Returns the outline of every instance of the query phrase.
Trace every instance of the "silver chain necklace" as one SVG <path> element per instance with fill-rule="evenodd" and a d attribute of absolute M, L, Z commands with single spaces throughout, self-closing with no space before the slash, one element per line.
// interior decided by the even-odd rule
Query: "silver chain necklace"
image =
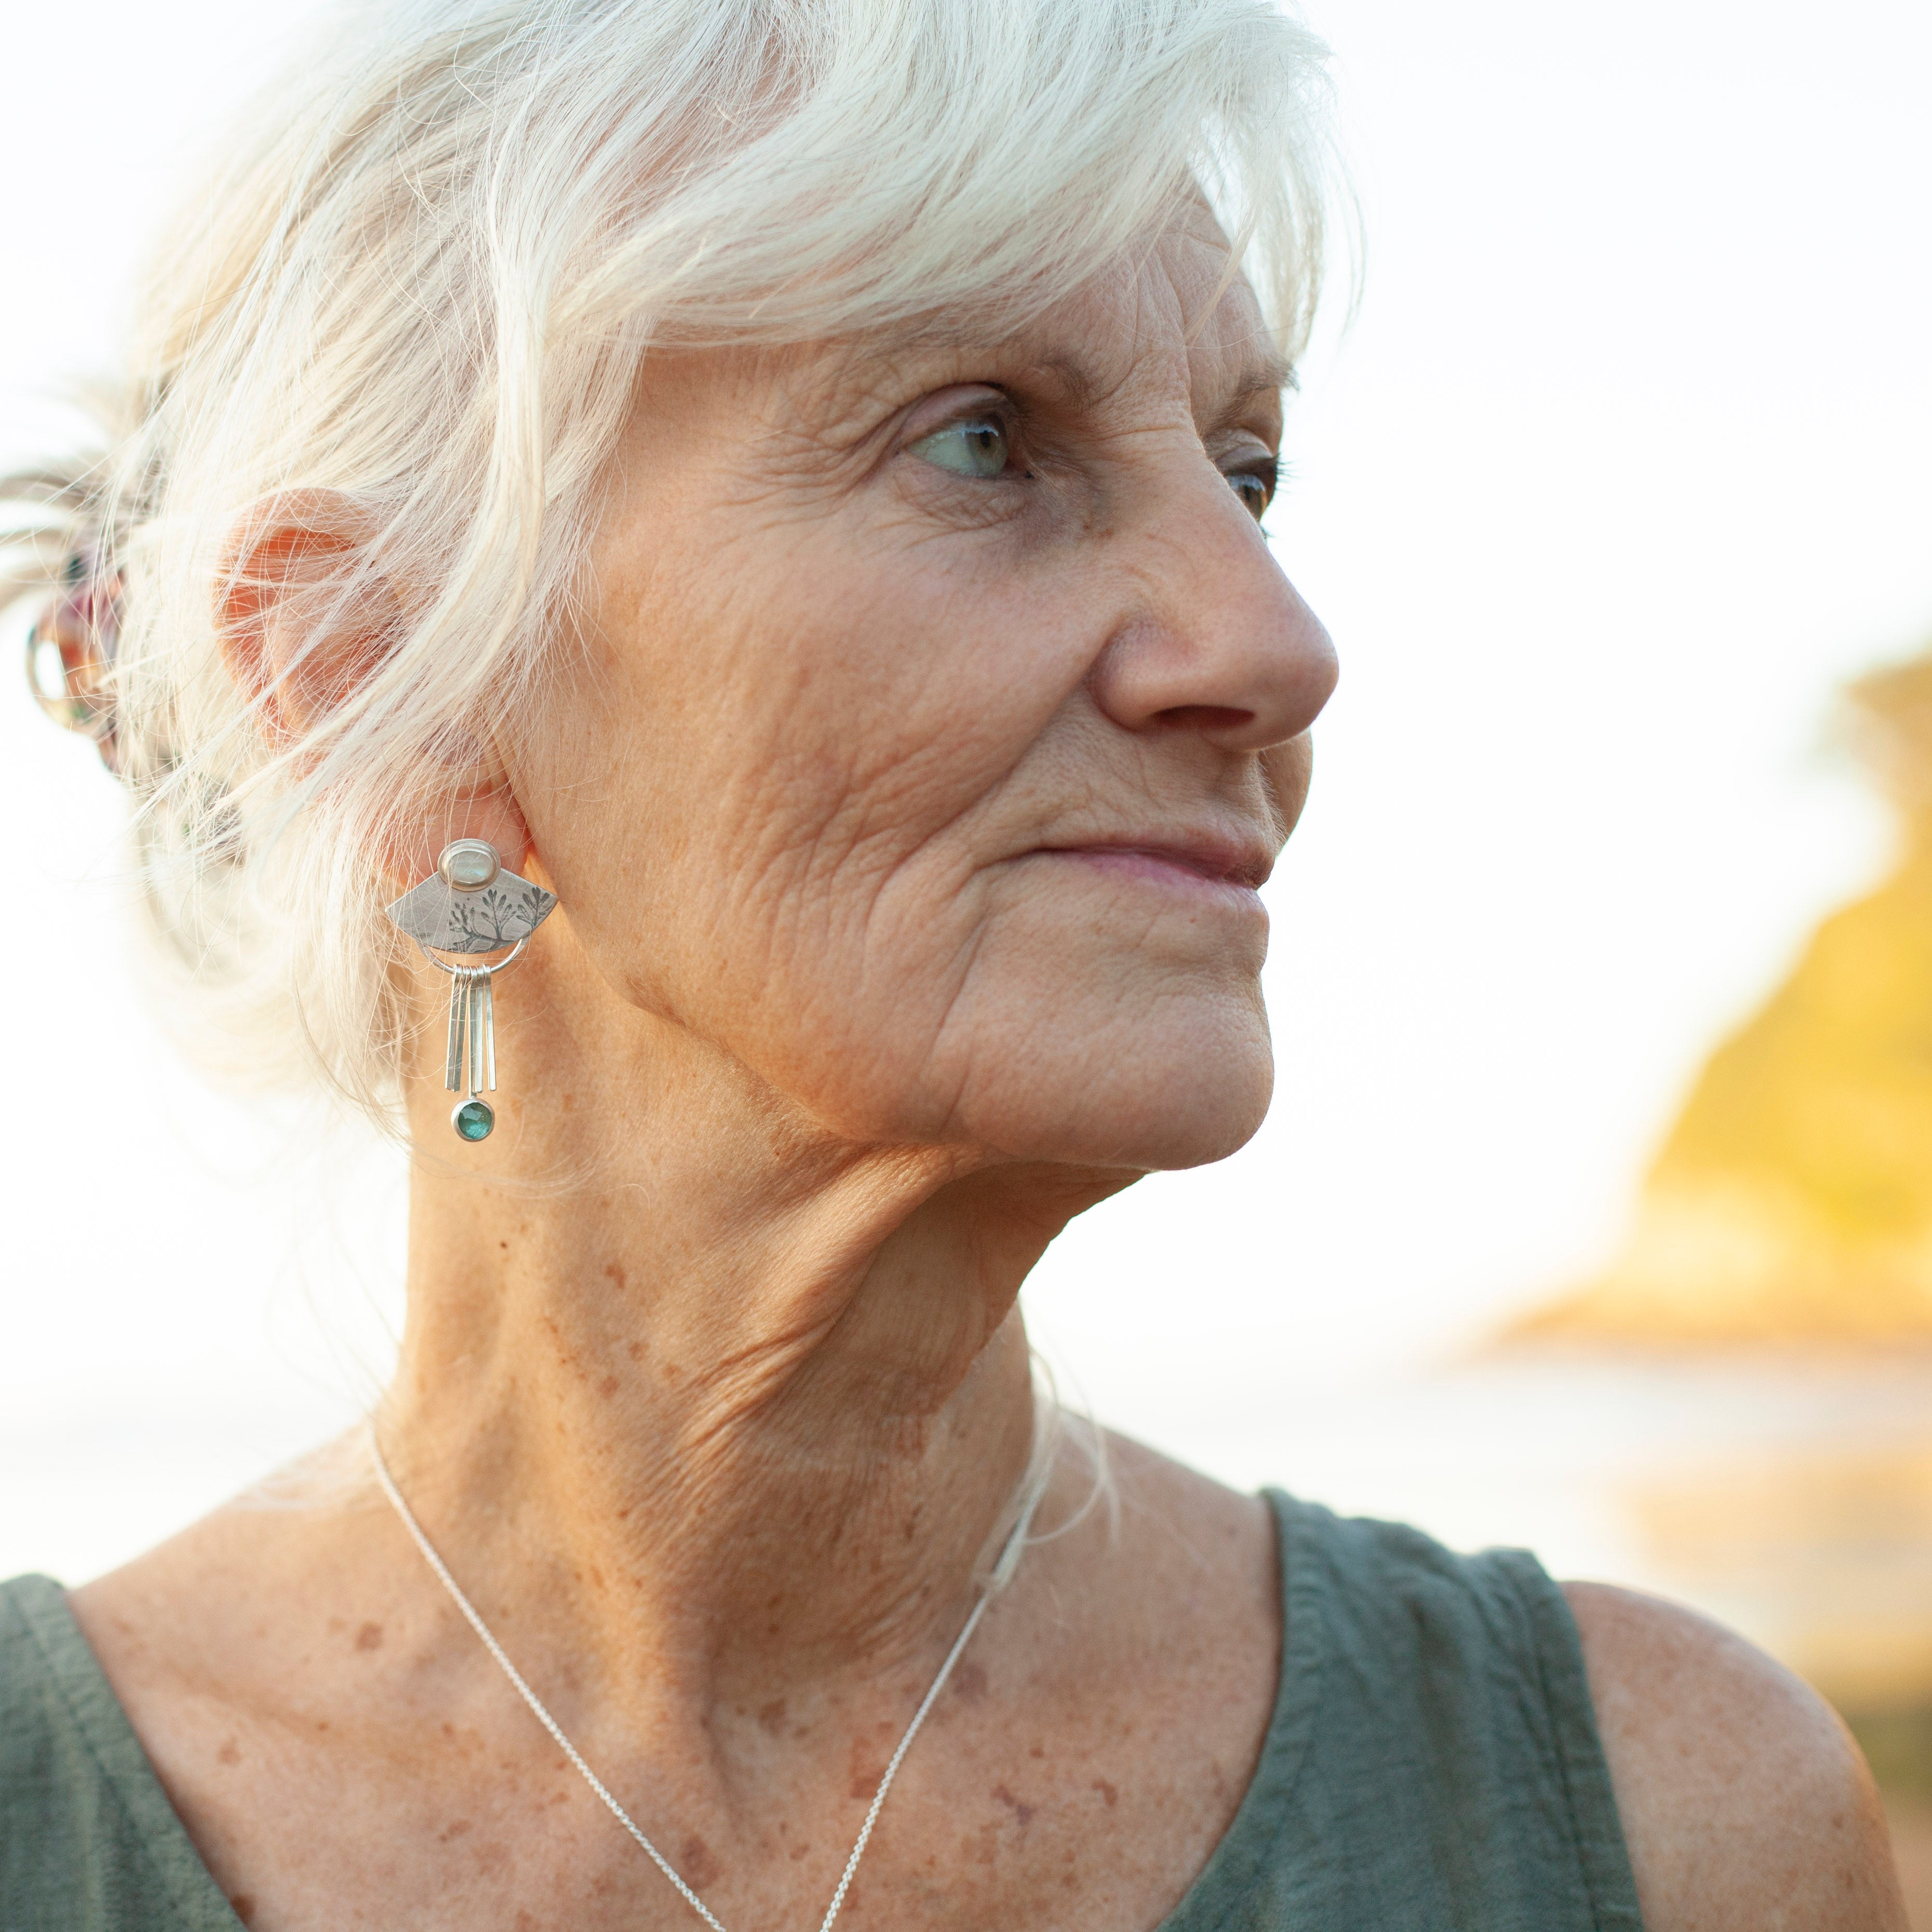
<path fill-rule="evenodd" d="M 369 1446 L 379 1484 L 421 1552 L 460 1612 L 536 1718 L 602 1802 L 712 1932 L 726 1932 L 724 1926 L 597 1777 L 510 1659 L 453 1576 L 418 1522 L 388 1468 L 372 1424 L 368 1432 Z M 1019 1515 L 965 1623 L 888 1762 L 820 1928 L 820 1932 L 831 1932 L 896 1774 L 992 1598 L 1012 1580 L 1052 1466 L 1048 1459 L 1030 1480 Z"/>

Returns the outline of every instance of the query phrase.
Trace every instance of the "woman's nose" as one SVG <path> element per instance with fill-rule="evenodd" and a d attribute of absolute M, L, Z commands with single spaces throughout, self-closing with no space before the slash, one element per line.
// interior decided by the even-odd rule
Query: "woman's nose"
<path fill-rule="evenodd" d="M 1111 539 L 1129 562 L 1132 590 L 1088 681 L 1102 711 L 1123 728 L 1140 734 L 1178 729 L 1196 733 L 1229 750 L 1262 751 L 1306 731 L 1332 692 L 1339 670 L 1328 632 L 1276 562 L 1256 523 L 1218 472 L 1204 464 L 1185 489 L 1163 493 L 1135 531 L 1116 530 Z"/>

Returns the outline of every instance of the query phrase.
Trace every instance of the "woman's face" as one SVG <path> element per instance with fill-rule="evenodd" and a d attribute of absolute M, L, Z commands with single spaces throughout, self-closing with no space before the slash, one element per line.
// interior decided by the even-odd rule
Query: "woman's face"
<path fill-rule="evenodd" d="M 538 854 L 605 988 L 715 1043 L 841 1136 L 1113 1167 L 1184 1166 L 1232 1151 L 1261 1121 L 1273 1076 L 1260 975 L 1268 924 L 1258 892 L 1298 815 L 1309 779 L 1309 730 L 1336 675 L 1329 639 L 1270 556 L 1256 520 L 1272 486 L 1280 378 L 1254 301 L 1205 215 L 1190 215 L 1158 244 L 1010 340 L 694 354 L 650 364 L 594 548 L 592 614 L 514 779 Z"/>

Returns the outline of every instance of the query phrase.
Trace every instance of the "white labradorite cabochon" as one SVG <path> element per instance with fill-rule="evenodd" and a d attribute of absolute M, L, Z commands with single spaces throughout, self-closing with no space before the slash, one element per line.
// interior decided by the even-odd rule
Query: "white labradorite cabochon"
<path fill-rule="evenodd" d="M 447 883 L 460 892 L 477 891 L 494 882 L 501 872 L 500 860 L 494 846 L 481 839 L 465 839 L 453 842 L 446 848 L 439 861 L 438 872 Z"/>
<path fill-rule="evenodd" d="M 446 849 L 437 871 L 385 909 L 388 917 L 403 932 L 434 950 L 475 955 L 514 946 L 533 932 L 557 904 L 554 895 L 500 866 L 495 850 L 483 841 L 461 841 Z"/>

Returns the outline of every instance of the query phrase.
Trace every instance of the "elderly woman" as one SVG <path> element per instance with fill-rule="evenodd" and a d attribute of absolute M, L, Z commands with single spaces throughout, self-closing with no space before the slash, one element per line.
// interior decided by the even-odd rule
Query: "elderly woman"
<path fill-rule="evenodd" d="M 272 1069 L 299 1056 L 408 1132 L 416 1165 L 400 1366 L 350 1472 L 292 1510 L 230 1508 L 71 1594 L 31 1577 L 0 1593 L 0 1924 L 81 1930 L 824 1927 L 1523 1932 L 1900 1926 L 1880 1814 L 1855 1748 L 1808 1691 L 1688 1613 L 1291 1500 L 1240 1496 L 1126 1442 L 1099 1483 L 1034 1389 L 1017 1291 L 1059 1229 L 1144 1173 L 1218 1160 L 1254 1132 L 1270 1094 L 1261 887 L 1298 814 L 1334 656 L 1264 542 L 1286 382 L 1315 298 L 1322 193 L 1320 49 L 1260 0 L 417 0 L 352 23 L 278 92 L 160 259 L 122 419 L 104 458 L 40 478 L 43 679 L 131 790 L 151 904 L 223 1040 Z"/>

